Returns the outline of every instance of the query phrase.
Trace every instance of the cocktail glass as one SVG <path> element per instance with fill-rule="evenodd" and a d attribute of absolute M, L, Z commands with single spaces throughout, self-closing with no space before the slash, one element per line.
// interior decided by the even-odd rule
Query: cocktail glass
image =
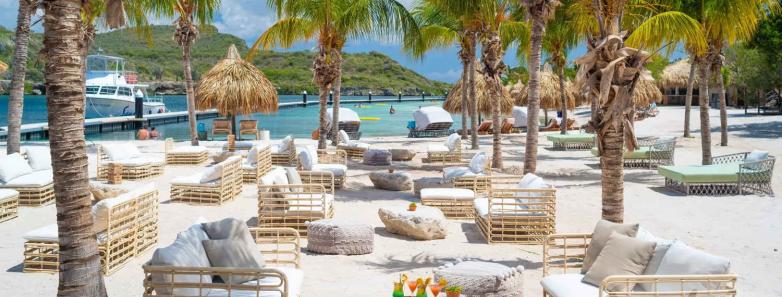
<path fill-rule="evenodd" d="M 441 291 L 443 287 L 439 284 L 430 284 L 429 286 L 430 292 L 431 292 L 433 297 L 437 297 Z"/>
<path fill-rule="evenodd" d="M 407 283 L 407 285 L 410 290 L 412 296 L 414 296 L 416 292 L 417 285 L 417 281 L 415 280 L 408 280 Z"/>

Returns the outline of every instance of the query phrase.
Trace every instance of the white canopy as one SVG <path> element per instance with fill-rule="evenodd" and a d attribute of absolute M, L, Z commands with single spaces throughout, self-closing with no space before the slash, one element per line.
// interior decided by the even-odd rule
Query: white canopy
<path fill-rule="evenodd" d="M 356 112 L 348 108 L 344 108 L 340 107 L 339 110 L 339 123 L 352 122 L 360 122 L 361 120 Z M 327 108 L 327 115 L 326 119 L 330 125 L 332 121 L 333 115 L 333 108 Z"/>
<path fill-rule="evenodd" d="M 527 115 L 527 111 L 526 107 L 524 107 L 514 106 L 512 110 L 512 115 L 514 119 L 514 127 L 526 127 L 528 119 Z"/>
<path fill-rule="evenodd" d="M 413 117 L 416 123 L 416 130 L 425 130 L 427 126 L 433 123 L 453 123 L 450 113 L 438 106 L 427 106 L 413 112 Z"/>

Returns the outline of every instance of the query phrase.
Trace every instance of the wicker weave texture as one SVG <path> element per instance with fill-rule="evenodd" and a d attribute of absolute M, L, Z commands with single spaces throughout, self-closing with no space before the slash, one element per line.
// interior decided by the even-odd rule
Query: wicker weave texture
<path fill-rule="evenodd" d="M 343 224 L 330 220 L 321 220 L 313 222 L 308 225 L 307 238 L 307 249 L 312 252 L 324 254 L 353 255 L 369 254 L 373 252 L 374 235 L 374 231 L 371 225 L 349 224 Z"/>
<path fill-rule="evenodd" d="M 16 194 L 1 201 L 0 202 L 0 222 L 8 221 L 18 216 L 19 198 L 19 194 Z"/>

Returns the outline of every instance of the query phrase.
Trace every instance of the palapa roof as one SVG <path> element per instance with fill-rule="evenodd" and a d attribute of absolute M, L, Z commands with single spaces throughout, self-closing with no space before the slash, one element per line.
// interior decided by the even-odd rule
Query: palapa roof
<path fill-rule="evenodd" d="M 545 67 L 540 73 L 540 108 L 545 109 L 560 109 L 560 103 L 561 99 L 560 94 L 560 86 L 558 77 L 549 67 Z M 574 109 L 576 105 L 572 82 L 566 80 L 565 85 L 565 96 L 567 97 L 568 109 Z M 521 106 L 527 106 L 528 89 L 529 85 L 525 85 L 519 96 L 515 101 L 515 104 Z"/>
<path fill-rule="evenodd" d="M 222 114 L 249 114 L 258 112 L 265 113 L 277 112 L 278 108 L 278 97 L 277 90 L 258 68 L 241 58 L 235 46 L 231 44 L 226 58 L 220 61 L 202 76 L 195 95 L 198 109 L 216 109 Z"/>
<path fill-rule="evenodd" d="M 635 106 L 643 106 L 648 105 L 653 102 L 661 102 L 663 95 L 656 83 L 654 79 L 649 71 L 644 71 L 639 77 L 634 90 L 633 97 L 633 101 Z"/>
<path fill-rule="evenodd" d="M 683 59 L 674 63 L 670 64 L 664 68 L 660 76 L 660 80 L 658 82 L 659 86 L 665 88 L 683 88 L 687 87 L 687 83 L 689 76 L 691 65 L 687 60 Z M 697 74 L 694 78 L 694 83 L 698 84 L 697 83 Z"/>
<path fill-rule="evenodd" d="M 514 102 L 519 102 L 521 94 L 524 90 L 524 85 L 520 79 L 516 83 L 511 86 L 509 90 L 511 98 Z"/>
<path fill-rule="evenodd" d="M 2 61 L 0 61 L 0 74 L 5 73 L 7 71 L 8 67 L 9 66 Z"/>
<path fill-rule="evenodd" d="M 495 102 L 496 98 L 490 98 L 487 91 L 487 86 L 485 76 L 477 70 L 479 66 L 476 62 L 475 83 L 475 89 L 477 100 L 478 112 L 484 115 L 488 116 L 492 115 L 492 109 Z M 461 113 L 462 95 L 462 81 L 460 78 L 454 85 L 448 94 L 446 100 L 443 104 L 443 108 L 450 113 Z M 510 114 L 513 106 L 513 101 L 507 88 L 502 87 L 502 96 L 500 99 L 500 110 L 501 114 Z"/>

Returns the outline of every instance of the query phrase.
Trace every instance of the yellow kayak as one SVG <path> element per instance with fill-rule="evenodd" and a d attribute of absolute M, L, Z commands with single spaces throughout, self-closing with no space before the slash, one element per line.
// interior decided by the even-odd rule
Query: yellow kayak
<path fill-rule="evenodd" d="M 378 121 L 382 118 L 376 117 L 360 117 L 360 120 L 365 121 Z"/>

